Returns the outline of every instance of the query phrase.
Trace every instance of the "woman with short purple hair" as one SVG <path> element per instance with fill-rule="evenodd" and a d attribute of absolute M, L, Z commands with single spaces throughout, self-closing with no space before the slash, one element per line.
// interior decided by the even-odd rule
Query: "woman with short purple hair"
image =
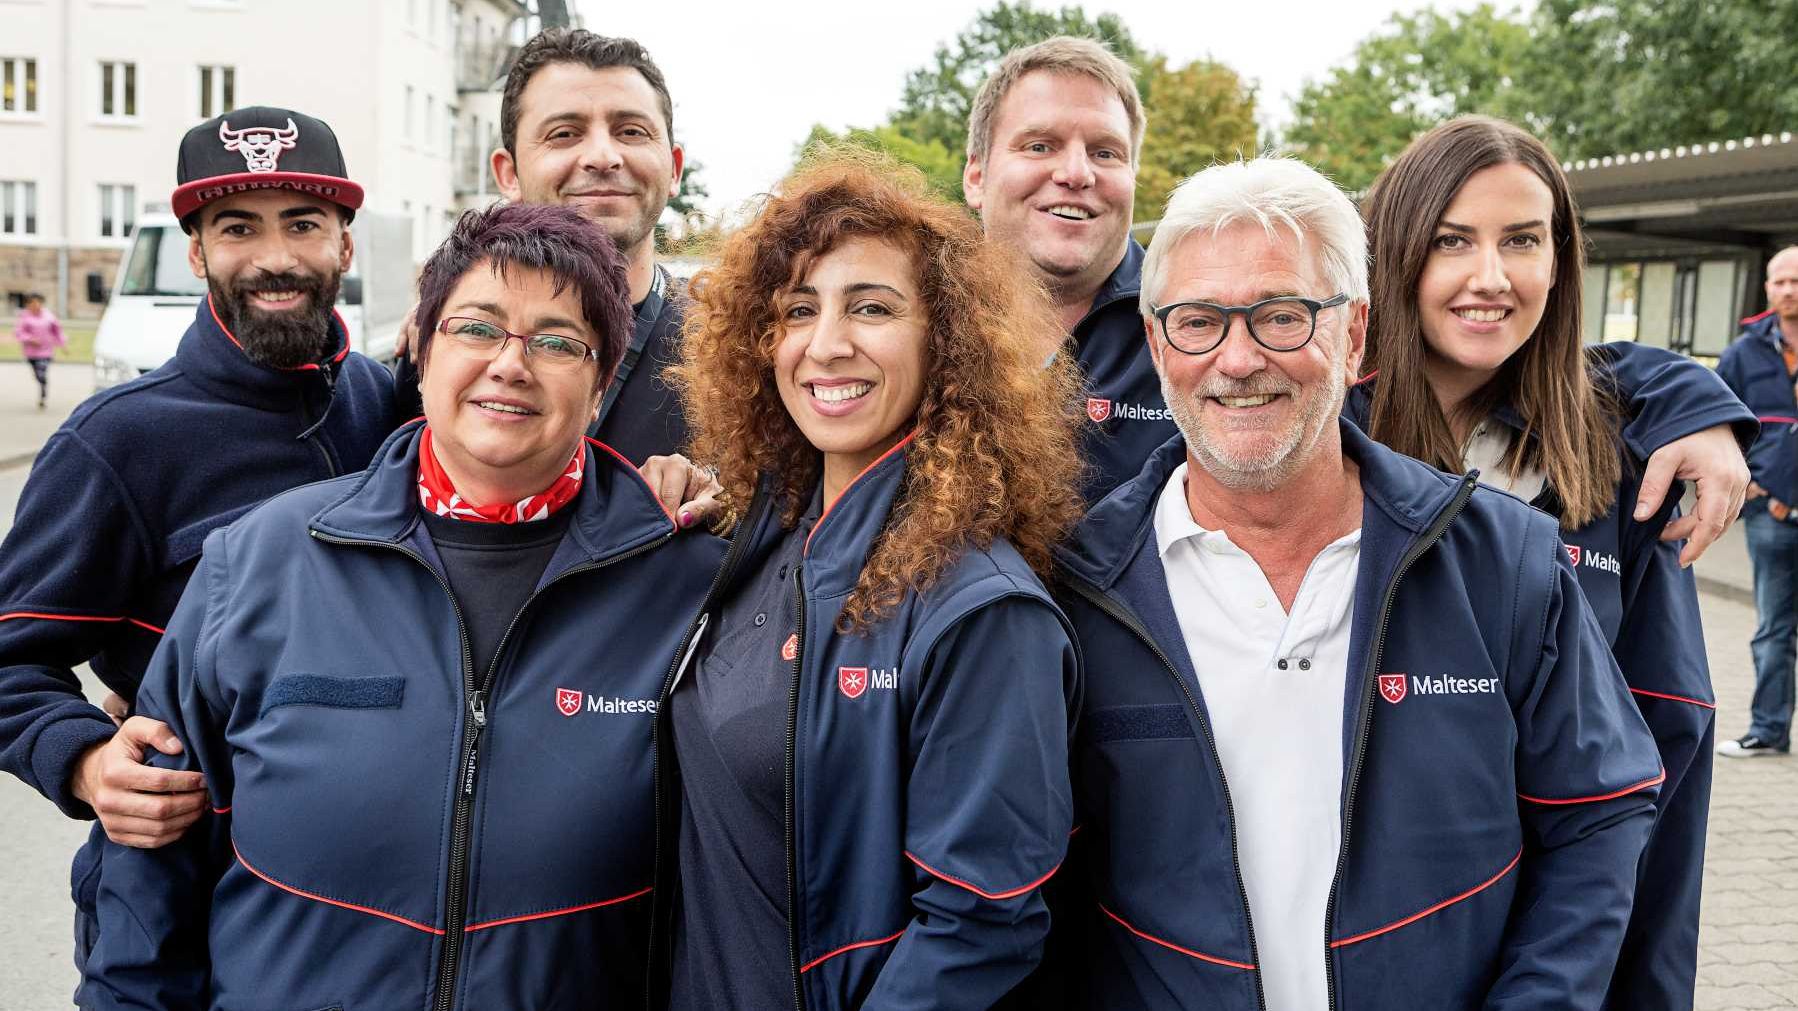
<path fill-rule="evenodd" d="M 651 724 L 676 646 L 724 554 L 718 539 L 678 528 L 633 467 L 583 434 L 622 355 L 631 320 L 622 259 L 600 228 L 568 208 L 511 205 L 466 214 L 422 270 L 419 315 L 424 418 L 399 429 L 364 473 L 287 492 L 212 537 L 138 696 L 139 712 L 168 722 L 186 748 L 165 763 L 205 773 L 215 813 L 164 850 L 108 846 L 102 866 L 100 941 L 87 965 L 83 1007 L 185 1008 L 258 1006 L 560 1009 L 635 1006 L 643 1001 L 652 859 Z"/>

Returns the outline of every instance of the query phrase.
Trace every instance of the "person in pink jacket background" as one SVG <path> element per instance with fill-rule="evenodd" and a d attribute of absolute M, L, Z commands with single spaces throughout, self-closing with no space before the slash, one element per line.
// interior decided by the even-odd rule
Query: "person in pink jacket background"
<path fill-rule="evenodd" d="M 67 341 L 57 317 L 45 308 L 43 296 L 34 293 L 27 297 L 25 307 L 14 326 L 14 336 L 22 346 L 23 356 L 31 367 L 39 387 L 38 409 L 43 410 L 46 405 L 49 364 L 56 350 L 66 345 Z"/>

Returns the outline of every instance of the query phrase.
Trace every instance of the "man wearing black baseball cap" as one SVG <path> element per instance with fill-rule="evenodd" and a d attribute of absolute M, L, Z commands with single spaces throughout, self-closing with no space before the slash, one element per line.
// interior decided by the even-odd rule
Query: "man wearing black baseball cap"
<path fill-rule="evenodd" d="M 287 488 L 363 469 L 397 422 L 389 374 L 374 362 L 352 352 L 333 303 L 354 249 L 347 225 L 362 201 L 362 189 L 349 179 L 335 135 L 324 122 L 286 109 L 244 108 L 195 126 L 182 140 L 172 203 L 190 237 L 189 264 L 209 287 L 173 359 L 159 369 L 88 399 L 51 438 L 35 461 L 10 532 L 0 546 L 0 766 L 40 792 L 72 818 L 93 818 L 115 843 L 155 847 L 171 841 L 196 819 L 206 799 L 200 776 L 143 765 L 150 748 L 176 754 L 181 746 L 164 725 L 137 716 L 116 723 L 84 698 L 73 667 L 85 662 L 111 690 L 130 700 L 193 569 L 206 534 Z M 98 847 L 91 840 L 76 860 L 77 963 L 91 944 Z"/>

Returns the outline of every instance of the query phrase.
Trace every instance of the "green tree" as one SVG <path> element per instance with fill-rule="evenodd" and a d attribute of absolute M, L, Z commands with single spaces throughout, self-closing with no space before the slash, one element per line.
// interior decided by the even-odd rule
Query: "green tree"
<path fill-rule="evenodd" d="M 700 175 L 705 165 L 697 159 L 690 159 L 685 163 L 681 184 L 680 192 L 668 201 L 667 207 L 685 219 L 702 212 L 698 203 L 711 195 Z"/>
<path fill-rule="evenodd" d="M 899 109 L 889 121 L 906 136 L 927 144 L 934 141 L 950 152 L 965 153 L 968 117 L 978 88 L 1007 52 L 1058 35 L 1088 36 L 1103 41 L 1125 62 L 1140 68 L 1146 56 L 1120 18 L 1110 13 L 1091 18 L 1078 6 L 1068 6 L 1052 12 L 1036 10 L 1027 3 L 1003 0 L 982 13 L 950 43 L 938 46 L 930 64 L 909 72 L 906 79 Z"/>
<path fill-rule="evenodd" d="M 809 153 L 839 145 L 848 144 L 882 152 L 901 162 L 917 168 L 924 174 L 932 189 L 947 199 L 958 202 L 962 200 L 961 186 L 962 158 L 959 149 L 951 151 L 936 141 L 923 141 L 907 135 L 893 125 L 871 128 L 854 128 L 838 133 L 822 125 L 814 125 L 806 140 L 799 145 L 798 158 L 803 160 Z"/>
<path fill-rule="evenodd" d="M 1257 143 L 1255 89 L 1227 66 L 1210 60 L 1199 60 L 1177 69 L 1169 68 L 1166 57 L 1158 55 L 1148 60 L 1138 78 L 1149 126 L 1139 162 L 1135 200 L 1135 218 L 1149 221 L 1159 216 L 1173 187 L 1185 178 L 1215 162 L 1255 154 Z"/>
<path fill-rule="evenodd" d="M 1788 86 L 1798 28 L 1798 2 L 1778 0 L 1539 0 L 1530 22 L 1534 40 L 1525 69 L 1532 123 L 1562 158 L 1588 157 L 1780 132 L 1798 121 L 1798 92 Z"/>
<path fill-rule="evenodd" d="M 1468 11 L 1444 14 L 1431 10 L 1393 17 L 1382 30 L 1360 43 L 1348 65 L 1331 70 L 1323 79 L 1306 84 L 1295 103 L 1293 121 L 1285 134 L 1285 147 L 1352 191 L 1364 190 L 1416 134 L 1453 115 L 1476 112 L 1500 115 L 1538 126 L 1541 119 L 1531 115 L 1532 100 L 1520 86 L 1527 61 L 1532 61 L 1530 31 L 1521 14 L 1484 4 Z"/>

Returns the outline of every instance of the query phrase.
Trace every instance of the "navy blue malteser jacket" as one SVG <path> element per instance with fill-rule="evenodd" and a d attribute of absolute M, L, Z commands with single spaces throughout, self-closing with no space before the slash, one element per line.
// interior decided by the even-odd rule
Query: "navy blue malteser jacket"
<path fill-rule="evenodd" d="M 1747 455 L 1753 480 L 1782 503 L 1798 504 L 1798 397 L 1794 393 L 1794 380 L 1786 368 L 1782 352 L 1783 339 L 1777 314 L 1768 313 L 1745 320 L 1745 328 L 1720 357 L 1717 372 L 1762 424 L 1760 434 Z"/>
<path fill-rule="evenodd" d="M 1078 699 L 1078 660 L 1065 620 L 1016 550 L 1001 540 L 985 550 L 970 548 L 923 593 L 909 592 L 895 610 L 864 634 L 839 634 L 833 627 L 906 480 L 906 440 L 853 481 L 814 526 L 797 576 L 786 799 L 790 970 L 796 980 L 794 1009 L 983 1009 L 993 1006 L 1036 966 L 1050 925 L 1041 887 L 1062 864 L 1073 819 L 1067 767 L 1071 712 Z M 653 1007 L 661 1004 L 678 877 L 674 859 L 680 788 L 666 712 L 658 717 L 659 841 Z M 695 643 L 734 583 L 751 575 L 781 533 L 774 494 L 764 492 L 751 507 L 688 642 Z M 974 644 L 957 638 L 957 628 L 994 606 L 1013 606 L 1003 634 Z"/>
<path fill-rule="evenodd" d="M 1178 432 L 1167 409 L 1145 335 L 1139 303 L 1144 248 L 1131 238 L 1123 259 L 1100 289 L 1090 310 L 1072 331 L 1081 370 L 1086 382 L 1088 423 L 1082 430 L 1081 453 L 1090 469 L 1083 484 L 1087 503 L 1097 502 L 1114 488 L 1133 477 L 1152 451 Z"/>
<path fill-rule="evenodd" d="M 339 351 L 324 364 L 282 371 L 250 362 L 204 300 L 171 361 L 153 372 L 90 398 L 52 435 L 36 460 L 0 553 L 0 764 L 74 817 L 92 817 L 92 811 L 69 792 L 74 761 L 87 747 L 112 737 L 113 723 L 84 697 L 72 668 L 86 662 L 106 685 L 130 701 L 209 534 L 275 494 L 308 482 L 362 470 L 395 425 L 391 379 L 376 363 L 349 351 L 341 321 L 333 320 Z"/>
<path fill-rule="evenodd" d="M 636 1008 L 643 997 L 652 860 L 651 733 L 658 693 L 682 633 L 723 553 L 723 542 L 705 535 L 676 536 L 676 527 L 634 470 L 601 445 L 593 445 L 570 526 L 487 671 L 474 670 L 457 603 L 417 514 L 417 424 L 397 431 L 365 473 L 291 491 L 213 536 L 139 692 L 140 710 L 173 726 L 187 751 L 162 763 L 204 772 L 216 810 L 178 842 L 155 851 L 109 845 L 102 866 L 98 938 L 80 995 L 86 1008 Z"/>
<path fill-rule="evenodd" d="M 1639 857 L 1653 822 L 1653 793 L 1663 777 L 1654 747 L 1588 607 L 1552 519 L 1511 498 L 1397 455 L 1342 423 L 1343 451 L 1357 464 L 1365 500 L 1344 715 L 1343 845 L 1317 953 L 1327 960 L 1333 1007 L 1348 1010 L 1600 1007 L 1629 913 Z M 1230 802 L 1199 685 L 1170 600 L 1153 532 L 1154 502 L 1186 449 L 1177 437 L 1155 453 L 1137 478 L 1094 507 L 1062 553 L 1059 597 L 1074 624 L 1088 668 L 1073 770 L 1081 827 L 1074 839 L 1085 891 L 1055 910 L 1057 928 L 1077 932 L 1087 1007 L 1258 1009 L 1262 996 Z"/>
<path fill-rule="evenodd" d="M 1604 516 L 1562 536 L 1581 588 L 1640 711 L 1655 738 L 1666 778 L 1656 798 L 1656 826 L 1642 861 L 1636 900 L 1606 1005 L 1620 1009 L 1689 1007 L 1695 984 L 1701 886 L 1710 790 L 1715 707 L 1693 574 L 1678 564 L 1679 543 L 1661 543 L 1660 532 L 1677 513 L 1680 488 L 1671 489 L 1658 514 L 1641 523 L 1632 519 L 1644 461 L 1620 440 L 1621 474 L 1614 505 Z M 1692 384 L 1667 398 L 1686 407 L 1686 428 L 1700 421 L 1751 426 L 1754 418 L 1727 390 Z M 1372 401 L 1372 380 L 1350 389 L 1344 413 L 1364 426 Z M 1526 429 L 1516 411 L 1503 407 L 1493 419 L 1521 434 Z M 1533 504 L 1556 516 L 1561 510 L 1552 490 L 1546 489 Z"/>

